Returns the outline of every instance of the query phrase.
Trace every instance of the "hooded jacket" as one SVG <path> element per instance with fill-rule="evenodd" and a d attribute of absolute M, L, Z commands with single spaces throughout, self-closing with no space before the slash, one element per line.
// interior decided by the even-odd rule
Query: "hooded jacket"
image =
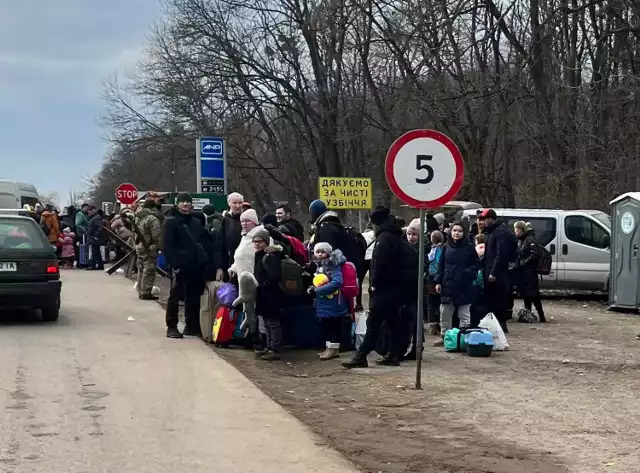
<path fill-rule="evenodd" d="M 232 271 L 238 275 L 244 272 L 254 273 L 255 250 L 253 244 L 253 238 L 257 231 L 265 228 L 262 225 L 258 225 L 242 236 L 233 256 L 234 256 L 234 263 L 229 267 L 229 271 Z M 270 238 L 270 245 L 273 245 L 273 239 Z"/>
<path fill-rule="evenodd" d="M 346 231 L 337 214 L 331 210 L 324 213 L 316 220 L 315 225 L 316 229 L 311 243 L 311 247 L 318 243 L 324 242 L 329 244 L 334 250 L 339 249 L 344 252 L 347 251 Z"/>
<path fill-rule="evenodd" d="M 469 240 L 466 228 L 464 234 L 458 242 L 449 236 L 448 242 L 444 245 L 438 265 L 438 271 L 434 279 L 435 284 L 441 284 L 441 303 L 458 306 L 472 304 L 475 294 L 473 286 L 477 276 L 479 261 L 475 247 Z"/>
<path fill-rule="evenodd" d="M 487 287 L 488 281 L 488 277 L 491 275 L 495 276 L 497 280 L 495 284 L 505 287 L 509 287 L 509 266 L 510 246 L 512 238 L 504 224 L 500 221 L 496 221 L 485 228 L 483 232 L 488 236 L 485 245 L 485 252 L 483 260 L 483 274 L 485 287 Z"/>
<path fill-rule="evenodd" d="M 81 210 L 76 213 L 75 218 L 75 226 L 76 230 L 79 235 L 83 235 L 87 233 L 89 222 L 87 215 Z"/>
<path fill-rule="evenodd" d="M 86 234 L 87 238 L 87 243 L 91 245 L 98 245 L 102 244 L 103 240 L 103 219 L 100 214 L 101 213 L 96 212 L 91 218 L 88 225 Z"/>
<path fill-rule="evenodd" d="M 234 256 L 242 237 L 242 231 L 240 221 L 240 214 L 234 215 L 227 211 L 223 218 L 216 236 L 217 241 L 215 246 L 216 248 L 216 261 L 222 269 L 226 269 L 232 266 L 234 262 Z"/>
<path fill-rule="evenodd" d="M 316 307 L 316 314 L 318 318 L 340 317 L 346 315 L 349 311 L 348 301 L 343 295 L 341 290 L 343 283 L 342 265 L 346 262 L 346 259 L 340 250 L 334 250 L 328 259 L 317 261 L 317 268 L 316 275 L 323 274 L 327 276 L 330 282 L 325 285 L 315 288 L 316 299 L 315 303 Z"/>
<path fill-rule="evenodd" d="M 288 231 L 290 235 L 304 243 L 304 228 L 301 223 L 295 219 L 291 218 L 287 220 L 280 222 L 280 225 L 285 226 Z"/>
<path fill-rule="evenodd" d="M 126 227 L 122 214 L 117 214 L 112 221 L 110 226 L 112 231 L 114 231 L 122 240 L 127 241 L 133 235 L 130 229 Z"/>
<path fill-rule="evenodd" d="M 144 207 L 136 213 L 136 225 L 140 232 L 146 243 L 146 246 L 136 237 L 136 252 L 144 254 L 148 252 L 147 247 L 152 250 L 155 248 L 156 250 L 162 247 L 161 240 L 161 226 L 154 209 L 144 208 Z"/>
<path fill-rule="evenodd" d="M 518 258 L 516 270 L 517 284 L 521 297 L 533 298 L 537 296 L 539 292 L 539 288 L 538 261 L 540 257 L 539 251 L 535 239 L 535 233 L 532 231 L 522 233 L 518 239 Z"/>
<path fill-rule="evenodd" d="M 40 225 L 46 225 L 49 229 L 48 240 L 50 244 L 57 244 L 61 236 L 58 219 L 54 213 L 49 211 L 44 211 L 41 215 Z"/>
<path fill-rule="evenodd" d="M 370 272 L 372 304 L 382 303 L 400 306 L 414 299 L 417 295 L 418 271 L 418 259 L 415 251 L 403 238 L 403 232 L 395 225 L 395 219 L 392 215 L 375 230 L 376 242 L 371 262 Z"/>
<path fill-rule="evenodd" d="M 268 318 L 279 318 L 283 304 L 284 296 L 283 292 L 280 286 L 281 280 L 281 262 L 283 257 L 282 248 L 278 245 L 271 244 L 265 251 L 254 252 L 252 265 L 254 276 L 258 284 L 256 291 L 256 314 Z"/>

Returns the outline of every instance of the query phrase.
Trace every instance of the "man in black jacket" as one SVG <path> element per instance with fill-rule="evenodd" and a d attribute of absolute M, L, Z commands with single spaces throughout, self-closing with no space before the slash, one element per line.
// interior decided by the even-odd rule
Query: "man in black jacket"
<path fill-rule="evenodd" d="M 215 246 L 216 255 L 215 259 L 216 263 L 216 280 L 221 281 L 225 278 L 227 269 L 233 265 L 234 261 L 234 254 L 240 243 L 242 235 L 240 216 L 243 211 L 244 198 L 240 193 L 235 192 L 230 194 L 227 199 L 229 209 L 224 216 L 217 234 L 217 240 Z"/>
<path fill-rule="evenodd" d="M 509 277 L 509 264 L 514 255 L 514 237 L 510 236 L 509 231 L 501 221 L 497 221 L 496 212 L 492 209 L 485 209 L 478 216 L 479 227 L 484 227 L 483 232 L 487 237 L 483 262 L 483 280 L 485 295 L 490 312 L 493 312 L 506 334 L 508 332 L 507 325 L 508 308 L 512 284 Z"/>
<path fill-rule="evenodd" d="M 395 218 L 387 208 L 377 208 L 372 213 L 370 218 L 374 228 L 377 243 L 372 255 L 370 274 L 370 311 L 367 321 L 367 329 L 365 337 L 353 359 L 342 364 L 347 368 L 368 367 L 367 356 L 375 348 L 382 331 L 382 325 L 385 321 L 391 340 L 389 354 L 376 362 L 381 365 L 398 366 L 406 346 L 405 339 L 407 332 L 401 313 L 402 306 L 416 299 L 418 273 L 415 252 L 403 238 L 403 231 L 397 227 Z"/>
<path fill-rule="evenodd" d="M 275 214 L 278 220 L 278 224 L 284 226 L 289 230 L 289 234 L 304 243 L 304 229 L 301 223 L 295 219 L 291 217 L 292 213 L 291 208 L 287 205 L 280 205 L 276 210 Z"/>
<path fill-rule="evenodd" d="M 200 336 L 199 314 L 200 310 L 200 299 L 205 287 L 207 270 L 212 261 L 212 250 L 209 236 L 199 219 L 192 215 L 192 197 L 188 194 L 182 193 L 177 196 L 177 206 L 168 216 L 163 225 L 163 251 L 168 265 L 172 272 L 172 284 L 166 310 L 167 338 L 182 338 L 183 334 L 177 328 L 178 323 L 179 301 L 184 299 L 185 311 L 185 325 L 184 335 L 191 336 Z"/>

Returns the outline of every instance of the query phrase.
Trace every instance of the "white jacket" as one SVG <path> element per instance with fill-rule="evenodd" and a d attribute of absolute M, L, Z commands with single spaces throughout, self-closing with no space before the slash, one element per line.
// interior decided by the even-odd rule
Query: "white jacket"
<path fill-rule="evenodd" d="M 235 274 L 239 275 L 246 271 L 253 274 L 254 270 L 255 254 L 253 243 L 253 238 L 256 232 L 260 229 L 265 229 L 261 224 L 242 236 L 241 240 L 234 254 L 234 263 L 229 269 L 229 271 L 233 271 Z M 273 244 L 271 237 L 269 244 Z"/>

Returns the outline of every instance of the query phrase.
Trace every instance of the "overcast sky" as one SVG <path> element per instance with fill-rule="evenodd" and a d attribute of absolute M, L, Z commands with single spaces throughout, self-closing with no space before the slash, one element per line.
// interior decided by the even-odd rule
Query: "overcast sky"
<path fill-rule="evenodd" d="M 125 71 L 134 67 L 144 48 L 150 27 L 161 17 L 161 7 L 158 0 L 0 0 L 0 177 L 33 183 L 41 193 L 59 192 L 64 206 L 69 189 L 81 190 L 83 178 L 98 171 L 106 146 L 98 122 L 103 110 L 101 96 L 104 81 L 117 71 Z"/>

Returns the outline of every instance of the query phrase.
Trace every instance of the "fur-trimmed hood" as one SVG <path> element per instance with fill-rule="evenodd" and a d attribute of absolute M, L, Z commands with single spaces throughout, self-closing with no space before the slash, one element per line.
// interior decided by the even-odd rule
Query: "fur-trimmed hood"
<path fill-rule="evenodd" d="M 330 271 L 337 267 L 341 266 L 347 261 L 341 250 L 337 249 L 333 250 L 329 258 L 325 260 L 318 260 L 317 263 L 318 266 L 323 268 L 328 271 Z"/>

